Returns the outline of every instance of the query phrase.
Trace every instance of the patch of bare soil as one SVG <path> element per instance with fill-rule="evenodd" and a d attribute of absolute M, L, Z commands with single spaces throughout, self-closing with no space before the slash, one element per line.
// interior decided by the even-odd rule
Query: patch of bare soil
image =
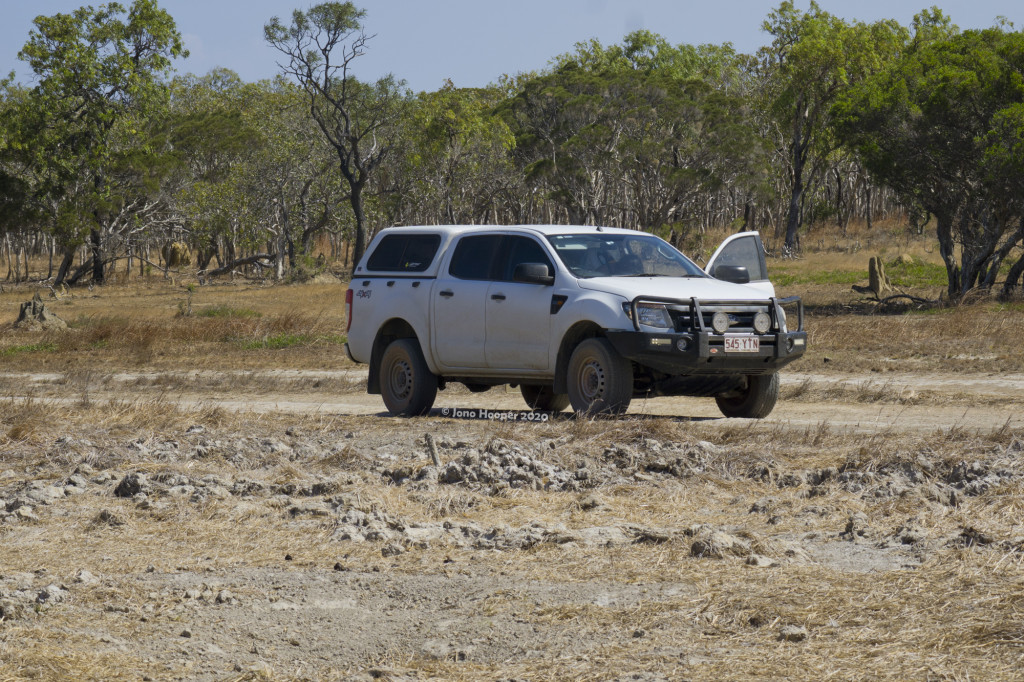
<path fill-rule="evenodd" d="M 929 399 L 909 403 L 901 386 L 871 387 L 871 376 L 791 376 L 783 389 L 789 394 L 767 421 L 721 419 L 709 400 L 637 401 L 624 419 L 590 421 L 561 417 L 535 422 L 448 418 L 454 408 L 522 410 L 518 393 L 445 391 L 431 417 L 404 420 L 382 417 L 379 397 L 363 395 L 360 372 L 3 375 L 0 433 L 0 679 L 190 680 L 551 679 L 613 680 L 886 678 L 1014 679 L 1024 665 L 1020 616 L 1024 603 L 1024 429 L 1020 377 L 1003 377 L 1004 403 L 983 400 L 991 386 L 984 377 L 949 384 L 942 376 L 904 377 Z"/>

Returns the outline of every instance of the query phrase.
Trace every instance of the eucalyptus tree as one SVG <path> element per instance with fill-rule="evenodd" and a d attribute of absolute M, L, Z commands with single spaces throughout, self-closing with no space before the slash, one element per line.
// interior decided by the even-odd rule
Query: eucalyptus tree
<path fill-rule="evenodd" d="M 164 189 L 181 218 L 181 228 L 197 249 L 197 266 L 204 271 L 215 255 L 223 265 L 235 260 L 245 211 L 238 212 L 239 205 L 248 206 L 247 199 L 234 196 L 234 192 L 243 191 L 237 183 L 237 169 L 262 148 L 263 141 L 248 119 L 253 86 L 243 83 L 235 73 L 225 69 L 216 69 L 203 76 L 188 75 L 176 78 L 172 84 L 171 111 L 165 122 L 164 144 L 176 162 L 176 171 L 166 180 Z"/>
<path fill-rule="evenodd" d="M 8 271 L 17 279 L 20 275 L 20 250 L 16 242 L 23 241 L 29 228 L 36 228 L 43 207 L 38 204 L 39 178 L 33 172 L 31 148 L 23 142 L 26 119 L 31 118 L 31 104 L 27 97 L 27 90 L 12 83 L 10 79 L 2 79 L 0 83 L 0 245 L 9 258 Z"/>
<path fill-rule="evenodd" d="M 762 88 L 758 105 L 770 118 L 779 153 L 788 171 L 788 206 L 785 224 L 785 248 L 790 251 L 797 248 L 805 190 L 818 179 L 827 166 L 824 162 L 840 146 L 834 132 L 833 106 L 847 89 L 883 67 L 897 56 L 906 38 L 906 30 L 893 21 L 881 21 L 871 25 L 860 22 L 847 22 L 823 10 L 812 0 L 807 12 L 799 11 L 791 0 L 785 0 L 764 20 L 763 29 L 772 36 L 772 43 L 760 50 L 757 56 Z"/>
<path fill-rule="evenodd" d="M 529 178 L 545 187 L 549 197 L 563 208 L 570 222 L 600 222 L 650 230 L 682 221 L 692 225 L 707 208 L 705 198 L 738 179 L 757 144 L 744 120 L 749 114 L 739 88 L 742 62 L 728 47 L 672 46 L 654 33 L 640 31 L 627 35 L 622 44 L 606 47 L 594 40 L 577 46 L 577 51 L 557 58 L 553 71 L 529 81 L 505 108 L 517 135 L 516 155 Z"/>
<path fill-rule="evenodd" d="M 1003 264 L 1024 242 L 1024 84 L 1024 34 L 999 26 L 985 30 L 957 31 L 941 13 L 934 9 L 915 18 L 915 34 L 898 63 L 854 90 L 838 109 L 844 118 L 843 132 L 875 176 L 892 188 L 908 203 L 918 205 L 935 216 L 940 250 L 947 271 L 949 299 L 958 300 L 975 287 L 992 288 Z M 1003 289 L 1006 294 L 1015 286 L 1024 267 L 1018 254 Z"/>
<path fill-rule="evenodd" d="M 419 94 L 408 120 L 408 145 L 403 149 L 412 183 L 410 199 L 420 208 L 418 222 L 465 224 L 484 222 L 494 211 L 494 201 L 513 171 L 509 154 L 514 144 L 514 136 L 504 120 L 492 112 L 503 96 L 494 88 L 457 88 L 449 81 L 439 91 Z"/>
<path fill-rule="evenodd" d="M 246 166 L 249 190 L 254 198 L 266 202 L 268 218 L 263 227 L 272 235 L 276 277 L 280 279 L 285 275 L 285 258 L 294 272 L 303 258 L 309 256 L 314 238 L 338 216 L 339 195 L 336 182 L 332 182 L 333 151 L 319 134 L 314 123 L 306 113 L 302 94 L 293 83 L 279 79 L 257 83 L 245 115 L 247 122 L 258 134 L 260 141 L 260 152 L 251 156 Z"/>
<path fill-rule="evenodd" d="M 173 19 L 152 0 L 135 0 L 128 9 L 119 3 L 83 7 L 71 13 L 37 17 L 19 58 L 26 60 L 40 81 L 31 94 L 43 123 L 36 128 L 37 164 L 43 166 L 61 205 L 59 223 L 71 228 L 65 238 L 71 246 L 88 232 L 91 246 L 94 282 L 103 283 L 108 260 L 104 242 L 118 227 L 115 221 L 120 214 L 116 197 L 112 197 L 111 164 L 115 150 L 138 143 L 143 121 L 166 103 L 167 86 L 162 77 L 170 71 L 172 58 L 187 55 Z M 63 278 L 74 252 L 68 249 L 58 279 Z"/>
<path fill-rule="evenodd" d="M 349 2 L 327 2 L 311 7 L 308 11 L 294 10 L 291 25 L 286 26 L 275 16 L 264 28 L 265 40 L 283 54 L 286 61 L 280 65 L 284 74 L 295 79 L 305 94 L 309 113 L 336 154 L 340 173 L 348 189 L 348 197 L 355 220 L 353 260 L 357 263 L 366 247 L 367 229 L 363 193 L 372 175 L 393 150 L 400 121 L 410 97 L 403 84 L 390 75 L 371 84 L 358 81 L 353 74 L 353 64 L 365 51 L 369 38 L 361 25 L 366 13 Z"/>

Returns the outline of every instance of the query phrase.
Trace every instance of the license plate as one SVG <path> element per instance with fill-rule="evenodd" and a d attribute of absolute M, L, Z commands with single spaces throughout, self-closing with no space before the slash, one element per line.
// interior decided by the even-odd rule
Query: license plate
<path fill-rule="evenodd" d="M 751 335 L 725 335 L 724 340 L 724 348 L 725 352 L 746 353 L 759 352 L 759 338 Z"/>

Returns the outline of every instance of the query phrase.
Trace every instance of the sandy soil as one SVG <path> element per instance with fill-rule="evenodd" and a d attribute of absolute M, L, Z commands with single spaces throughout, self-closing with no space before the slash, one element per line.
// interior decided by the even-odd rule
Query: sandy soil
<path fill-rule="evenodd" d="M 1024 374 L 948 375 L 900 373 L 872 374 L 785 372 L 781 374 L 783 398 L 764 422 L 785 427 L 828 427 L 845 432 L 872 433 L 889 430 L 924 433 L 953 428 L 984 431 L 1001 428 L 1024 429 Z M 366 369 L 357 368 L 334 371 L 297 370 L 160 372 L 126 372 L 87 375 L 70 379 L 62 373 L 0 373 L 0 387 L 7 386 L 11 395 L 74 402 L 84 394 L 95 400 L 126 400 L 151 398 L 157 390 L 163 399 L 186 407 L 212 403 L 227 410 L 334 416 L 374 415 L 387 417 L 380 396 L 365 394 Z M 446 417 L 491 411 L 496 412 L 521 412 L 525 408 L 518 390 L 500 386 L 480 394 L 470 394 L 456 384 L 452 390 L 440 391 L 431 416 Z M 711 398 L 660 398 L 633 401 L 628 414 L 678 421 L 709 421 L 728 429 L 747 421 L 723 418 Z M 816 396 L 829 391 L 830 400 L 784 398 L 802 386 L 812 386 Z M 240 377 L 258 390 L 243 392 L 232 389 Z M 318 389 L 318 383 L 334 387 Z M 512 415 L 524 420 L 526 414 Z"/>
<path fill-rule="evenodd" d="M 362 393 L 363 371 L 0 374 L 6 435 L 0 451 L 0 679 L 240 680 L 245 679 L 671 680 L 682 679 L 1014 679 L 1024 665 L 1020 619 L 1024 602 L 1024 530 L 1019 513 L 1024 487 L 1024 376 L 785 373 L 783 393 L 791 395 L 764 421 L 723 419 L 711 399 L 638 400 L 621 420 L 527 422 L 518 391 L 442 392 L 430 417 L 403 420 L 384 417 L 380 398 Z M 485 409 L 517 417 L 516 423 L 445 416 Z"/>

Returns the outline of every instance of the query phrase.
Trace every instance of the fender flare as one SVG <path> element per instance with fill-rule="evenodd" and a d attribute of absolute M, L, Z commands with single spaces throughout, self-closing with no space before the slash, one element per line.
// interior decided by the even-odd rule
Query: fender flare
<path fill-rule="evenodd" d="M 573 350 L 585 339 L 604 336 L 604 328 L 589 320 L 575 323 L 566 331 L 561 340 L 557 355 L 553 389 L 555 394 L 568 393 L 568 366 Z"/>

